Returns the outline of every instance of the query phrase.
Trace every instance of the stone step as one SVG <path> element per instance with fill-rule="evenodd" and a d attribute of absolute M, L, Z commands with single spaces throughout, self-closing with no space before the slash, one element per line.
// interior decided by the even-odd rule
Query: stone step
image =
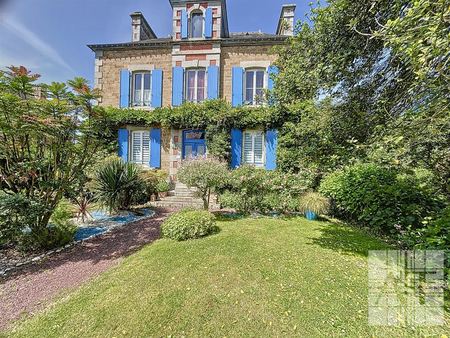
<path fill-rule="evenodd" d="M 151 205 L 155 207 L 170 208 L 182 209 L 183 208 L 189 208 L 202 209 L 203 207 L 203 203 L 197 204 L 199 203 L 185 203 L 181 202 L 165 201 L 159 201 L 155 202 L 152 202 Z"/>
<path fill-rule="evenodd" d="M 195 200 L 200 201 L 203 199 L 194 197 L 190 196 L 192 195 L 187 196 L 171 195 L 160 199 L 163 200 L 167 200 L 181 198 L 179 199 L 191 200 Z"/>
<path fill-rule="evenodd" d="M 194 194 L 191 192 L 181 192 L 173 191 L 169 191 L 168 194 L 168 196 L 173 196 L 188 197 L 195 198 L 195 194 Z"/>
<path fill-rule="evenodd" d="M 195 190 L 183 189 L 173 189 L 175 190 L 171 190 L 178 193 L 190 193 L 194 194 L 196 192 Z"/>

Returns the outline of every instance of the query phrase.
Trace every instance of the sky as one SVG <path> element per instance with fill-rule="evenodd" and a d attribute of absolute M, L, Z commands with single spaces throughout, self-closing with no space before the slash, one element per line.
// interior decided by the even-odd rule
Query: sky
<path fill-rule="evenodd" d="M 41 75 L 40 82 L 48 83 L 54 81 L 64 82 L 77 76 L 85 77 L 92 84 L 94 73 L 94 53 L 85 45 L 92 44 L 127 42 L 131 41 L 131 19 L 129 14 L 135 11 L 142 12 L 158 37 L 168 37 L 172 29 L 170 0 L 4 0 L 0 0 L 0 69 L 13 65 L 23 65 L 33 72 Z M 296 20 L 305 20 L 305 15 L 309 10 L 309 0 L 227 0 L 229 27 L 230 32 L 262 31 L 268 33 L 275 33 L 282 5 L 288 3 L 297 4 Z"/>

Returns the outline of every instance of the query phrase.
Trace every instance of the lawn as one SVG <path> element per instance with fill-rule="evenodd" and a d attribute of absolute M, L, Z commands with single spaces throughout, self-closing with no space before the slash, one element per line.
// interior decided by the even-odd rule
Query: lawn
<path fill-rule="evenodd" d="M 329 223 L 309 222 L 301 218 L 285 219 L 247 219 L 219 222 L 221 230 L 218 234 L 200 240 L 181 242 L 160 240 L 125 259 L 123 263 L 75 292 L 61 299 L 45 312 L 21 323 L 7 336 L 30 337 L 81 337 L 96 336 L 117 337 L 140 336 L 247 336 L 261 337 L 272 336 L 305 336 L 310 337 L 343 336 L 349 337 L 433 335 L 439 337 L 450 330 L 449 326 L 421 330 L 377 328 L 369 327 L 367 320 L 367 265 L 366 258 L 368 250 L 387 248 L 384 244 L 354 229 Z"/>

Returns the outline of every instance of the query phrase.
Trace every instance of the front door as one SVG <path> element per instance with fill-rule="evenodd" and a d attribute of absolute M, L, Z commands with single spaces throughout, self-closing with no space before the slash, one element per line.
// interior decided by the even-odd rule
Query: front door
<path fill-rule="evenodd" d="M 200 157 L 206 157 L 206 135 L 205 131 L 201 130 L 187 130 L 183 132 L 183 159 L 186 159 Z"/>

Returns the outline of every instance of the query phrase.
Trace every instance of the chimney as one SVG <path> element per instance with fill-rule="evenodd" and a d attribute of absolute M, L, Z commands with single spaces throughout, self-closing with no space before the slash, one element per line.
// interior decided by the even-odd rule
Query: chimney
<path fill-rule="evenodd" d="M 294 29 L 295 13 L 296 5 L 294 4 L 290 4 L 286 5 L 283 5 L 282 8 L 276 34 L 278 35 L 285 36 L 293 36 L 294 34 Z"/>
<path fill-rule="evenodd" d="M 137 42 L 145 40 L 154 39 L 158 38 L 157 37 L 141 12 L 135 12 L 130 15 L 132 20 L 132 42 Z"/>

